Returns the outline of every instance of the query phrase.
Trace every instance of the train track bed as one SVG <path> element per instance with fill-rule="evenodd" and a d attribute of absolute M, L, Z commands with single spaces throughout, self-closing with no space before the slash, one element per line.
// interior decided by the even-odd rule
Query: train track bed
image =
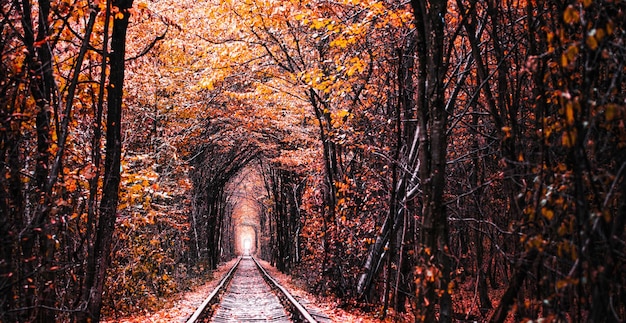
<path fill-rule="evenodd" d="M 211 322 L 329 322 L 328 317 L 317 311 L 313 312 L 315 317 L 310 314 L 290 293 L 268 274 L 266 270 L 251 257 L 242 257 L 222 280 L 216 289 L 212 292 L 189 320 L 188 323 Z"/>
<path fill-rule="evenodd" d="M 211 321 L 219 323 L 226 322 L 258 321 L 275 322 L 290 322 L 289 318 L 289 314 L 282 305 L 279 299 L 272 291 L 269 285 L 264 282 L 263 278 L 259 273 L 255 263 L 250 257 L 245 257 L 241 261 L 219 305 L 215 310 L 214 314 Z"/>
<path fill-rule="evenodd" d="M 294 284 L 290 276 L 281 272 L 269 263 L 263 260 L 257 259 L 258 264 L 264 268 L 274 280 L 282 286 L 290 291 L 291 295 L 297 300 L 316 321 L 322 323 L 326 323 L 335 322 L 324 312 L 330 310 L 329 306 L 322 308 L 318 306 L 319 300 Z"/>

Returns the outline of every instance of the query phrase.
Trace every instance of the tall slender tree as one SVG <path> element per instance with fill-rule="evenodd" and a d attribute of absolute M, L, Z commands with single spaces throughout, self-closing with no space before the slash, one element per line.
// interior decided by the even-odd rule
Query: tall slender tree
<path fill-rule="evenodd" d="M 436 321 L 435 303 L 439 304 L 439 322 L 451 322 L 453 312 L 451 298 L 448 288 L 451 267 L 448 240 L 448 218 L 443 194 L 446 186 L 446 171 L 448 111 L 446 111 L 445 83 L 448 66 L 444 60 L 445 50 L 444 44 L 446 27 L 447 0 L 434 0 L 432 1 L 411 1 L 414 15 L 417 34 L 417 56 L 418 60 L 417 91 L 417 114 L 419 131 L 419 154 L 420 164 L 419 175 L 422 187 L 422 214 L 420 250 L 424 263 L 428 269 L 424 270 L 424 275 L 420 277 L 422 284 L 421 294 L 430 300 L 423 314 L 423 319 L 428 322 Z M 431 279 L 428 275 L 434 275 L 435 279 Z M 435 259 L 432 265 L 430 259 Z"/>
<path fill-rule="evenodd" d="M 111 38 L 111 52 L 109 56 L 110 68 L 107 95 L 107 107 L 106 148 L 103 191 L 100 207 L 100 214 L 96 231 L 93 254 L 87 256 L 94 258 L 93 264 L 95 268 L 87 268 L 86 287 L 90 291 L 87 295 L 85 312 L 79 314 L 76 321 L 83 322 L 100 321 L 103 294 L 106 275 L 111 259 L 112 241 L 116 218 L 119 195 L 120 174 L 122 143 L 121 131 L 122 125 L 123 88 L 124 84 L 126 43 L 126 38 L 130 15 L 129 10 L 132 6 L 134 0 L 113 0 L 112 4 L 113 8 L 117 8 L 119 14 L 114 19 Z"/>

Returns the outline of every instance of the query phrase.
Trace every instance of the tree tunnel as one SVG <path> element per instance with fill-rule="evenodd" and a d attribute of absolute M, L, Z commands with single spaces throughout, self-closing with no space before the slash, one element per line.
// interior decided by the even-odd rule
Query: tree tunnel
<path fill-rule="evenodd" d="M 260 241 L 259 236 L 261 231 L 260 216 L 260 203 L 262 203 L 264 194 L 263 189 L 259 184 L 259 180 L 257 167 L 252 165 L 247 167 L 234 179 L 229 187 L 232 193 L 233 209 L 230 215 L 233 234 L 229 242 L 233 244 L 234 252 L 235 255 L 256 255 Z"/>
<path fill-rule="evenodd" d="M 193 166 L 190 174 L 193 184 L 192 210 L 190 217 L 189 262 L 210 269 L 216 268 L 219 263 L 240 255 L 256 255 L 274 264 L 281 270 L 286 271 L 300 259 L 300 243 L 299 234 L 303 220 L 300 216 L 300 207 L 303 191 L 298 175 L 294 172 L 278 167 L 252 147 L 238 145 L 233 148 L 207 145 L 198 151 L 191 161 Z"/>

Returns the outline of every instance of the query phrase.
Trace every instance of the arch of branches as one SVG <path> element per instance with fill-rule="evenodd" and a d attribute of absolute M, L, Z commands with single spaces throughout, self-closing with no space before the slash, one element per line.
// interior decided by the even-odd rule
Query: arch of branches
<path fill-rule="evenodd" d="M 252 230 L 251 250 L 284 272 L 299 260 L 298 233 L 303 222 L 299 212 L 303 194 L 302 175 L 293 170 L 287 170 L 270 161 L 257 146 L 240 142 L 234 144 L 224 145 L 209 143 L 199 145 L 189 161 L 192 166 L 189 176 L 192 180 L 192 211 L 189 216 L 190 232 L 188 259 L 191 265 L 205 265 L 207 269 L 214 269 L 222 261 L 228 260 L 242 252 L 242 241 L 238 234 Z M 255 204 L 253 220 L 238 221 L 232 215 L 243 198 Z M 240 181 L 247 181 L 249 185 L 255 186 L 257 196 L 241 196 L 247 192 L 238 191 Z"/>

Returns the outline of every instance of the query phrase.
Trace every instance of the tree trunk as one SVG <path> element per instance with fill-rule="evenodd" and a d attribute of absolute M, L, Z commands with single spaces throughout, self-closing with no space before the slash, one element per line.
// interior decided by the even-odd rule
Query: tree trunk
<path fill-rule="evenodd" d="M 113 2 L 113 6 L 117 6 L 123 15 L 121 19 L 114 19 L 111 41 L 110 68 L 109 82 L 107 99 L 108 105 L 107 114 L 106 147 L 103 193 L 100 208 L 100 216 L 97 228 L 94 249 L 94 254 L 89 256 L 94 258 L 94 268 L 88 268 L 87 273 L 91 273 L 92 277 L 87 277 L 85 281 L 91 284 L 84 286 L 90 290 L 86 304 L 86 312 L 78 315 L 78 322 L 96 322 L 100 320 L 103 292 L 106 279 L 106 272 L 110 263 L 112 242 L 119 196 L 120 170 L 122 144 L 121 131 L 122 107 L 124 76 L 125 50 L 126 35 L 130 14 L 127 9 L 132 7 L 133 0 L 119 0 Z"/>
<path fill-rule="evenodd" d="M 509 310 L 516 298 L 520 290 L 528 272 L 532 266 L 539 253 L 539 252 L 536 248 L 532 248 L 525 253 L 523 258 L 519 260 L 516 274 L 512 277 L 511 281 L 500 301 L 498 307 L 492 315 L 489 321 L 490 323 L 503 322 L 508 317 Z"/>
<path fill-rule="evenodd" d="M 331 116 L 329 108 L 323 98 L 317 93 L 315 89 L 311 88 L 308 92 L 310 102 L 314 109 L 319 124 L 320 136 L 323 152 L 326 187 L 324 194 L 325 207 L 324 218 L 325 229 L 324 242 L 325 250 L 324 255 L 323 274 L 328 276 L 334 283 L 331 288 L 338 294 L 342 294 L 345 290 L 345 286 L 343 277 L 336 277 L 341 271 L 338 261 L 341 257 L 340 251 L 341 249 L 338 237 L 338 227 L 336 222 L 337 218 L 336 216 L 337 194 L 336 184 L 341 177 L 336 145 L 330 135 L 332 133 Z"/>
<path fill-rule="evenodd" d="M 444 48 L 445 15 L 447 8 L 447 0 L 434 0 L 427 3 L 414 0 L 410 2 L 413 8 L 418 38 L 417 42 L 418 70 L 418 121 L 421 129 L 419 141 L 420 177 L 423 194 L 421 247 L 424 265 L 437 267 L 441 274 L 435 281 L 425 280 L 421 286 L 429 302 L 423 314 L 425 321 L 432 322 L 436 321 L 435 304 L 439 303 L 439 322 L 450 322 L 452 315 L 451 297 L 448 292 L 450 265 L 448 245 L 448 221 L 443 196 L 446 182 L 447 126 L 448 115 L 445 106 L 444 80 L 446 76 L 446 67 L 443 60 Z M 431 256 L 434 262 L 429 265 Z"/>
<path fill-rule="evenodd" d="M 51 246 L 47 237 L 53 235 L 47 223 L 50 206 L 50 193 L 46 185 L 49 173 L 51 136 L 50 129 L 50 109 L 53 103 L 52 96 L 55 87 L 52 72 L 52 55 L 48 44 L 45 40 L 48 35 L 48 22 L 50 7 L 49 1 L 41 0 L 39 4 L 38 32 L 35 38 L 31 14 L 32 9 L 30 1 L 22 1 L 22 21 L 24 28 L 24 43 L 29 52 L 27 61 L 31 76 L 30 85 L 30 91 L 37 107 L 36 123 L 37 149 L 35 171 L 34 175 L 36 190 L 32 198 L 32 205 L 36 206 L 32 220 L 25 224 L 25 234 L 21 241 L 22 254 L 24 259 L 31 259 L 37 255 L 37 239 L 40 247 L 41 265 L 44 269 L 41 277 L 35 280 L 35 261 L 29 261 L 24 264 L 22 272 L 24 278 L 33 279 L 38 285 L 27 288 L 25 296 L 26 307 L 33 306 L 38 304 L 47 307 L 54 304 L 54 296 L 51 295 L 48 280 L 53 278 L 49 272 L 45 272 L 45 267 L 50 267 L 49 263 L 53 256 L 53 250 L 49 250 Z M 40 322 L 48 320 L 54 320 L 54 315 L 43 309 L 30 312 L 35 314 L 34 320 Z M 36 299 L 35 287 L 40 291 L 41 299 Z M 42 46 L 35 46 L 35 42 L 43 42 Z"/>
<path fill-rule="evenodd" d="M 478 221 L 477 225 L 479 229 L 474 231 L 476 254 L 476 259 L 475 263 L 476 269 L 476 281 L 479 298 L 479 309 L 482 315 L 493 307 L 489 297 L 484 268 L 484 263 L 490 263 L 492 255 L 489 256 L 489 261 L 484 261 L 484 235 L 481 229 L 481 222 L 483 218 L 480 208 L 483 189 L 480 188 L 479 177 L 479 173 L 481 173 L 481 166 L 479 156 L 480 150 L 480 146 L 478 138 L 479 134 L 477 130 L 479 126 L 478 114 L 475 112 L 472 116 L 471 130 L 472 140 L 472 171 L 469 177 L 471 190 L 475 190 L 473 197 L 473 201 L 470 201 L 470 211 L 468 216 L 475 214 Z M 476 110 L 476 105 L 473 103 L 472 110 Z M 484 180 L 481 175 L 480 182 Z"/>
<path fill-rule="evenodd" d="M 14 250 L 18 250 L 18 226 L 24 216 L 25 208 L 25 204 L 23 184 L 20 175 L 20 171 L 22 167 L 22 162 L 20 159 L 19 144 L 22 135 L 18 132 L 7 132 L 5 138 L 2 138 L 3 143 L 9 148 L 5 151 L 6 156 L 2 156 L 7 162 L 9 171 L 0 173 L 0 175 L 9 175 L 7 187 L 0 187 L 2 194 L 6 193 L 2 200 L 6 197 L 8 201 L 0 211 L 0 237 L 2 256 L 0 263 L 0 283 L 2 287 L 0 290 L 0 303 L 2 303 L 2 309 L 0 309 L 0 320 L 6 320 L 7 322 L 18 321 L 19 313 L 9 311 L 15 308 L 20 301 L 18 297 L 20 293 L 12 287 L 18 285 L 18 275 L 14 272 L 20 268 L 15 264 L 21 256 L 15 254 Z M 5 181 L 0 181 L 0 186 L 4 186 Z"/>

